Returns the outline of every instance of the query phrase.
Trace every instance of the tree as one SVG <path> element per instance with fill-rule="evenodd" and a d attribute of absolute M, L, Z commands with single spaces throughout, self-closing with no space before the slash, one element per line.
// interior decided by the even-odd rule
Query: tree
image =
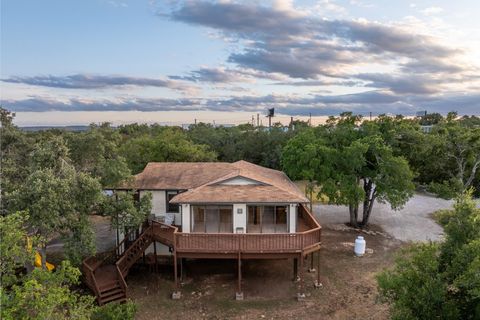
<path fill-rule="evenodd" d="M 400 207 L 412 196 L 414 188 L 412 181 L 413 175 L 405 159 L 394 155 L 391 147 L 387 145 L 381 136 L 363 128 L 357 126 L 360 118 L 345 113 L 338 118 L 331 117 L 325 126 L 310 130 L 303 131 L 289 141 L 284 149 L 282 161 L 284 168 L 293 179 L 305 179 L 315 182 L 320 188 L 320 193 L 327 195 L 330 203 L 349 206 L 350 224 L 354 226 L 367 226 L 375 200 L 389 203 L 393 209 Z M 358 207 L 363 202 L 362 221 L 358 224 Z"/>
<path fill-rule="evenodd" d="M 132 229 L 137 228 L 143 223 L 151 212 L 152 206 L 151 202 L 152 198 L 151 193 L 147 193 L 140 198 L 137 203 L 134 199 L 134 191 L 126 191 L 124 192 L 117 192 L 111 196 L 105 197 L 101 207 L 100 212 L 104 215 L 111 217 L 111 223 L 114 228 L 124 228 L 124 227 Z"/>
<path fill-rule="evenodd" d="M 66 241 L 67 254 L 74 254 L 70 257 L 74 263 L 79 263 L 82 255 L 93 253 L 95 249 L 90 223 L 87 217 L 94 212 L 96 206 L 102 198 L 100 182 L 85 173 L 78 173 L 70 163 L 68 156 L 68 150 L 61 138 L 57 137 L 39 143 L 35 146 L 31 161 L 31 173 L 24 182 L 12 195 L 16 210 L 24 210 L 29 212 L 28 224 L 34 234 L 39 237 L 40 252 L 42 256 L 42 264 L 45 268 L 47 243 L 55 236 L 61 235 Z"/>
<path fill-rule="evenodd" d="M 101 126 L 91 125 L 88 131 L 77 133 L 79 132 L 67 133 L 66 138 L 70 153 L 70 158 L 78 171 L 88 173 L 99 180 L 104 187 L 115 187 L 131 174 L 125 158 L 119 155 L 119 146 L 122 138 L 118 130 L 111 128 L 107 122 Z"/>
<path fill-rule="evenodd" d="M 159 161 L 185 162 L 212 161 L 216 160 L 216 154 L 210 150 L 206 145 L 197 145 L 190 140 L 180 128 L 169 128 L 162 129 L 158 134 L 152 136 L 148 135 L 144 135 L 128 140 L 121 146 L 120 151 L 123 157 L 125 157 L 129 166 L 133 173 L 137 173 L 141 171 L 148 162 Z"/>
<path fill-rule="evenodd" d="M 93 304 L 94 297 L 88 296 L 82 296 L 70 290 L 70 286 L 79 283 L 80 271 L 70 265 L 68 261 L 64 261 L 54 273 L 45 270 L 37 269 L 23 279 L 23 283 L 13 286 L 12 290 L 7 294 L 2 291 L 2 318 L 15 320 L 21 319 L 89 319 L 95 308 Z"/>
<path fill-rule="evenodd" d="M 17 212 L 6 216 L 0 215 L 0 251 L 1 255 L 0 264 L 0 272 L 2 287 L 8 287 L 18 282 L 18 270 L 22 269 L 27 265 L 33 263 L 33 250 L 28 250 L 27 241 L 26 221 L 28 220 L 28 215 L 24 212 Z"/>
<path fill-rule="evenodd" d="M 0 133 L 0 165 L 1 169 L 0 174 L 0 188 L 1 192 L 0 205 L 1 214 L 5 214 L 9 209 L 11 205 L 11 193 L 15 190 L 24 182 L 29 173 L 28 167 L 29 165 L 29 156 L 32 150 L 32 140 L 28 137 L 13 124 L 14 114 L 7 110 L 0 107 L 0 118 L 1 122 Z"/>
<path fill-rule="evenodd" d="M 480 210 L 471 199 L 471 192 L 467 192 L 457 199 L 453 211 L 446 215 L 443 221 L 446 238 L 444 242 L 440 243 L 416 244 L 403 250 L 394 267 L 381 273 L 377 277 L 381 297 L 392 304 L 392 319 L 478 319 L 480 315 Z"/>

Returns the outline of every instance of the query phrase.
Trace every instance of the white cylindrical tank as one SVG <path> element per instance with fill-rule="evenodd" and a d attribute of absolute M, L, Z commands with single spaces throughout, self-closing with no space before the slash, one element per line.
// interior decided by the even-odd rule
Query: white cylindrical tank
<path fill-rule="evenodd" d="M 366 246 L 366 242 L 363 237 L 364 236 L 358 236 L 356 240 L 355 241 L 354 251 L 356 256 L 363 256 L 365 253 Z"/>

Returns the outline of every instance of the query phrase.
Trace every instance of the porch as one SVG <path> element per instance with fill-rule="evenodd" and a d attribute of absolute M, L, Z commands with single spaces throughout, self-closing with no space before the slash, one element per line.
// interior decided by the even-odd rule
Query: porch
<path fill-rule="evenodd" d="M 170 247 L 173 254 L 173 267 L 175 283 L 175 290 L 174 298 L 179 296 L 179 273 L 182 274 L 183 266 L 182 262 L 183 258 L 227 259 L 237 259 L 238 279 L 238 286 L 237 293 L 241 293 L 242 260 L 249 259 L 280 259 L 291 258 L 294 262 L 294 271 L 303 270 L 304 258 L 311 255 L 313 264 L 313 253 L 318 252 L 321 244 L 321 227 L 305 206 L 301 205 L 298 211 L 297 227 L 298 233 L 276 233 L 272 234 L 260 233 L 183 233 L 176 227 L 150 220 L 144 227 L 138 238 L 127 247 L 127 242 L 123 241 L 115 250 L 114 259 L 115 263 L 110 266 L 105 264 L 106 259 L 100 262 L 90 258 L 84 260 L 83 269 L 87 283 L 97 296 L 99 303 L 103 303 L 102 296 L 106 295 L 100 286 L 107 267 L 116 272 L 115 290 L 122 290 L 122 299 L 126 298 L 127 285 L 124 280 L 133 264 L 143 256 L 146 249 L 153 243 L 159 242 Z M 300 291 L 303 291 L 303 275 L 301 271 L 299 277 L 301 281 Z"/>

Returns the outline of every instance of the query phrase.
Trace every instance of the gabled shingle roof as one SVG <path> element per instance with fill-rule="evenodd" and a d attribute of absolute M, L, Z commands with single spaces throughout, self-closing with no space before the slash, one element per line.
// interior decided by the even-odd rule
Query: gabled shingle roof
<path fill-rule="evenodd" d="M 263 167 L 244 161 L 238 161 L 234 163 L 211 162 L 207 163 L 175 163 L 171 162 L 157 163 L 148 163 L 143 172 L 135 176 L 135 188 L 146 190 L 165 190 L 169 189 L 188 190 L 174 197 L 171 202 L 182 203 L 229 203 L 248 202 L 265 203 L 269 202 L 298 203 L 305 203 L 309 201 L 283 172 Z M 245 178 L 251 181 L 258 181 L 258 184 L 238 185 L 226 185 L 221 182 L 237 177 Z"/>

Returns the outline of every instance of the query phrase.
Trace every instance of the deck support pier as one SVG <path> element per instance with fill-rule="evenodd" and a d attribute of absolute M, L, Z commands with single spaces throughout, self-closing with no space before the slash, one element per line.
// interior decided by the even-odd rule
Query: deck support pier
<path fill-rule="evenodd" d="M 179 291 L 178 272 L 178 264 L 176 251 L 174 251 L 174 258 L 173 256 L 174 262 L 174 276 L 175 286 L 175 290 L 172 294 L 172 299 L 177 300 L 181 298 L 181 292 Z"/>
<path fill-rule="evenodd" d="M 299 259 L 295 258 L 293 260 L 293 281 L 296 282 L 299 280 L 298 277 L 298 260 Z"/>
<path fill-rule="evenodd" d="M 186 258 L 180 258 L 180 282 L 183 283 L 185 281 L 186 277 L 186 269 L 185 271 L 186 265 Z"/>
<path fill-rule="evenodd" d="M 312 273 L 316 271 L 314 267 L 314 254 L 313 251 L 310 255 L 310 268 L 308 270 L 309 273 Z"/>
<path fill-rule="evenodd" d="M 235 297 L 236 300 L 243 300 L 244 298 L 244 297 L 241 285 L 242 277 L 241 265 L 242 265 L 241 257 L 241 253 L 240 252 L 238 253 L 237 266 L 238 276 L 237 289 Z"/>
<path fill-rule="evenodd" d="M 318 250 L 317 253 L 317 278 L 314 284 L 315 289 L 316 288 L 318 288 L 322 287 L 322 283 L 320 281 L 320 250 Z"/>
<path fill-rule="evenodd" d="M 154 257 L 155 259 L 154 264 L 154 268 L 156 274 L 158 271 L 158 266 L 157 249 L 157 245 L 156 241 L 153 242 L 154 250 Z"/>
<path fill-rule="evenodd" d="M 300 265 L 299 270 L 300 268 L 300 278 L 299 291 L 297 294 L 297 301 L 303 301 L 305 300 L 304 279 L 304 258 L 303 254 L 300 254 L 299 257 Z"/>

